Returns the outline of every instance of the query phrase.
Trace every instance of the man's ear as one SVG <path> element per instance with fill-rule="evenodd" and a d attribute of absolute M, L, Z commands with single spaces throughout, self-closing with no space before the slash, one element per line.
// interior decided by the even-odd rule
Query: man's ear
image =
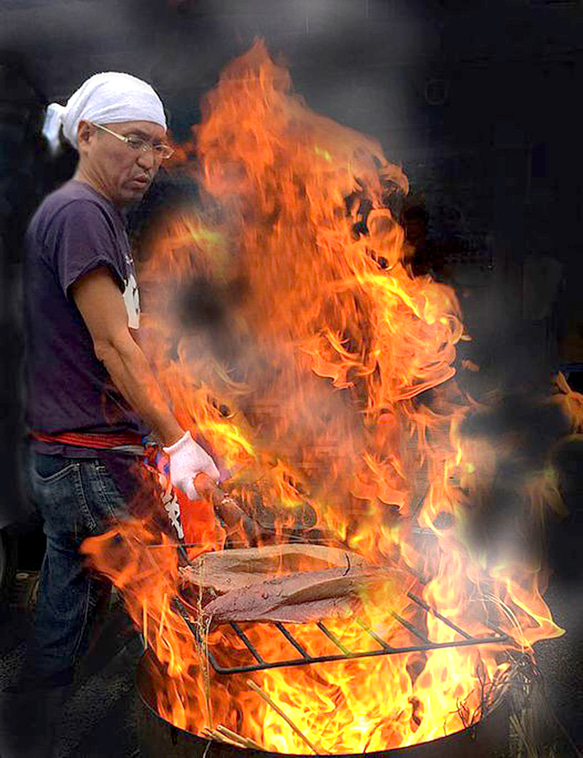
<path fill-rule="evenodd" d="M 93 126 L 88 122 L 83 120 L 79 122 L 77 130 L 77 140 L 79 146 L 87 144 L 93 134 L 94 130 Z"/>

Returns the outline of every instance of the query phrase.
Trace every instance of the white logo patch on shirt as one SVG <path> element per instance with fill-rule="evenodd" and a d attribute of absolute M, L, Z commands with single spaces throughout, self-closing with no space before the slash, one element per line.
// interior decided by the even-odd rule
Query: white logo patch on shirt
<path fill-rule="evenodd" d="M 128 279 L 123 295 L 125 305 L 128 316 L 128 326 L 133 329 L 138 329 L 140 325 L 140 303 L 139 292 L 137 282 L 134 274 L 132 272 Z"/>

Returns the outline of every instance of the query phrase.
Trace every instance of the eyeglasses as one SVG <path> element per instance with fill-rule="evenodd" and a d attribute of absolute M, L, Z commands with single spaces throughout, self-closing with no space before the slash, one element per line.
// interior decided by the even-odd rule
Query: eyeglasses
<path fill-rule="evenodd" d="M 141 150 L 145 152 L 153 150 L 155 157 L 162 160 L 169 159 L 176 152 L 169 145 L 162 143 L 153 143 L 134 135 L 126 136 L 119 134 L 99 124 L 92 123 L 91 125 L 113 136 L 122 141 L 131 149 L 137 152 Z"/>

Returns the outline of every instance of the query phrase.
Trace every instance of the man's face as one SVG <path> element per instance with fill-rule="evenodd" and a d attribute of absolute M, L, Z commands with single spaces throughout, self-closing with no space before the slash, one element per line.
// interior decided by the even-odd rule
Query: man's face
<path fill-rule="evenodd" d="M 121 206 L 140 201 L 149 187 L 159 168 L 161 160 L 152 149 L 136 149 L 112 135 L 86 122 L 80 122 L 78 134 L 78 147 L 84 173 L 97 183 L 98 187 L 116 204 Z M 143 120 L 102 125 L 121 136 L 138 138 L 152 145 L 166 142 L 166 133 L 163 126 Z"/>

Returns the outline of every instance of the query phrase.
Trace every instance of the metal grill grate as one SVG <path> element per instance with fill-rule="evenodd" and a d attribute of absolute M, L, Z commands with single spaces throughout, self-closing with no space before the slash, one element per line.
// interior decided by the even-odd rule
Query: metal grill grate
<path fill-rule="evenodd" d="M 485 644 L 506 644 L 511 638 L 496 626 L 486 621 L 483 625 L 494 633 L 478 637 L 473 636 L 424 602 L 421 598 L 409 592 L 408 596 L 425 614 L 430 614 L 458 635 L 459 639 L 447 642 L 435 642 L 429 639 L 423 631 L 396 613 L 391 611 L 391 616 L 413 636 L 418 642 L 405 646 L 395 647 L 389 644 L 359 619 L 354 619 L 363 630 L 379 647 L 374 650 L 349 650 L 343 643 L 322 621 L 316 622 L 316 626 L 333 644 L 339 650 L 339 654 L 312 656 L 294 636 L 285 624 L 280 622 L 269 622 L 271 626 L 275 626 L 288 643 L 299 653 L 299 657 L 275 661 L 265 660 L 260 652 L 237 623 L 231 622 L 229 626 L 243 643 L 256 663 L 237 666 L 222 666 L 207 649 L 208 661 L 218 674 L 237 674 L 282 667 L 351 660 L 363 658 L 382 656 Z M 176 598 L 176 606 L 197 642 L 202 645 L 199 631 L 185 604 Z M 233 647 L 233 657 L 240 655 L 240 651 Z"/>

